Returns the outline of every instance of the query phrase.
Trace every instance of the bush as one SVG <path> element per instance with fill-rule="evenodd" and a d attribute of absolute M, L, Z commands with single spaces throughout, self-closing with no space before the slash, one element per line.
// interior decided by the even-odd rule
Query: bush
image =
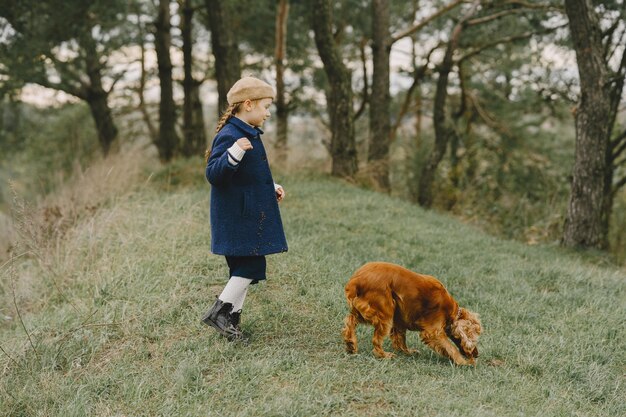
<path fill-rule="evenodd" d="M 5 202 L 12 200 L 7 184 L 10 179 L 19 194 L 31 199 L 39 195 L 46 195 L 67 178 L 79 166 L 85 166 L 99 154 L 99 147 L 92 119 L 87 106 L 80 104 L 67 104 L 58 108 L 41 109 L 23 104 L 16 110 L 20 115 L 12 132 L 2 131 L 2 143 L 12 141 L 19 144 L 3 150 L 1 159 L 2 165 L 0 172 L 0 194 Z"/>

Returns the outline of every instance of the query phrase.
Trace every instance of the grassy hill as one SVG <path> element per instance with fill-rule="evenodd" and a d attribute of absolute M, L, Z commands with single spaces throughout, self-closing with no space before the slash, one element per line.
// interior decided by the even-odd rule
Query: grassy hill
<path fill-rule="evenodd" d="M 226 282 L 228 271 L 222 258 L 209 254 L 208 187 L 203 180 L 201 167 L 179 161 L 146 179 L 145 171 L 127 191 L 89 197 L 98 203 L 78 212 L 54 239 L 19 248 L 23 256 L 2 266 L 0 321 L 0 416 L 307 416 L 330 415 L 353 416 L 626 416 L 625 362 L 626 273 L 593 257 L 584 258 L 556 247 L 532 247 L 493 238 L 448 217 L 428 212 L 402 201 L 321 176 L 276 176 L 289 195 L 281 205 L 290 252 L 268 257 L 268 281 L 250 289 L 242 319 L 244 332 L 252 336 L 249 345 L 230 344 L 198 321 Z M 379 361 L 371 353 L 372 328 L 361 326 L 358 331 L 360 354 L 346 355 L 339 335 L 347 309 L 342 286 L 357 267 L 370 260 L 390 261 L 439 278 L 462 305 L 481 314 L 485 333 L 479 344 L 481 355 L 477 367 L 455 367 L 420 344 L 417 333 L 408 333 L 408 345 L 418 349 L 420 354 Z"/>

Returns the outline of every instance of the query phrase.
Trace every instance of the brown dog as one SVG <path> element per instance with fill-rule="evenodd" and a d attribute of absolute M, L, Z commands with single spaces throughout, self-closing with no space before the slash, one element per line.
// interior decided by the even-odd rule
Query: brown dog
<path fill-rule="evenodd" d="M 366 264 L 356 271 L 344 288 L 350 310 L 345 320 L 345 327 L 342 332 L 348 353 L 357 353 L 357 342 L 355 328 L 358 323 L 367 323 L 374 326 L 373 351 L 376 356 L 383 358 L 393 357 L 392 353 L 385 352 L 382 348 L 383 339 L 390 335 L 393 349 L 409 353 L 416 353 L 406 347 L 406 330 L 419 330 L 422 341 L 436 352 L 451 359 L 458 365 L 474 364 L 478 354 L 476 344 L 482 329 L 480 321 L 477 315 L 459 306 L 440 281 L 433 277 L 416 273 L 397 265 L 383 262 L 372 262 Z"/>

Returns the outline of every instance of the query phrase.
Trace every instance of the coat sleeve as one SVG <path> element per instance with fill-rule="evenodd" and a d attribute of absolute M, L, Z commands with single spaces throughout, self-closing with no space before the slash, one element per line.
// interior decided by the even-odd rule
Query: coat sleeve
<path fill-rule="evenodd" d="M 229 161 L 227 149 L 235 143 L 235 138 L 229 135 L 219 135 L 215 137 L 210 156 L 205 171 L 205 175 L 210 184 L 218 186 L 230 183 L 233 175 L 238 170 L 238 165 L 231 165 Z"/>

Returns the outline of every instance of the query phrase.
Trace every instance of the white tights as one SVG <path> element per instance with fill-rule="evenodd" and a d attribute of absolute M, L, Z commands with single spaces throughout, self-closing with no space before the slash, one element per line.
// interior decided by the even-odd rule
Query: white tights
<path fill-rule="evenodd" d="M 219 298 L 221 301 L 233 304 L 233 312 L 237 312 L 242 309 L 248 288 L 252 281 L 251 279 L 236 276 L 232 276 L 223 290 Z"/>

